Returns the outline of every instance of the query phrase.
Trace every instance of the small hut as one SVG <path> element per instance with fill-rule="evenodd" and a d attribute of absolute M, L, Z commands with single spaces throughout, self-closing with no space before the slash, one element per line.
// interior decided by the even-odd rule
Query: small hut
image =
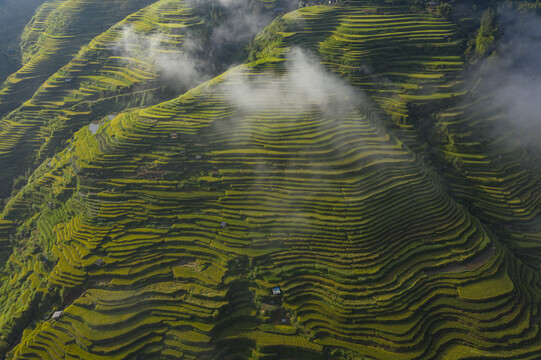
<path fill-rule="evenodd" d="M 281 291 L 280 287 L 276 286 L 278 287 L 274 287 L 270 290 L 272 290 L 272 294 L 276 296 L 281 295 Z"/>
<path fill-rule="evenodd" d="M 51 319 L 54 320 L 55 320 L 59 318 L 63 315 L 63 311 L 56 311 L 52 314 Z"/>

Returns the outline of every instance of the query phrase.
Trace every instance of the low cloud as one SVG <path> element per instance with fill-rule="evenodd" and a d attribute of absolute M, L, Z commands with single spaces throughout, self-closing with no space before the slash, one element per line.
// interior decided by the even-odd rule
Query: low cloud
<path fill-rule="evenodd" d="M 214 29 L 211 36 L 211 42 L 213 49 L 224 46 L 235 47 L 235 45 L 242 43 L 246 43 L 262 30 L 271 22 L 273 18 L 270 12 L 263 13 L 253 12 L 246 8 L 238 8 L 230 13 L 229 19 Z"/>
<path fill-rule="evenodd" d="M 235 65 L 235 61 L 241 61 L 238 55 L 248 44 L 249 40 L 253 38 L 271 22 L 275 15 L 273 9 L 267 9 L 261 6 L 255 6 L 246 0 L 204 0 L 193 1 L 192 5 L 196 11 L 204 15 L 209 24 L 213 24 L 209 32 L 193 32 L 189 28 L 181 45 L 171 46 L 166 36 L 156 34 L 138 33 L 128 26 L 122 30 L 122 35 L 115 45 L 116 52 L 126 56 L 134 56 L 155 64 L 160 75 L 167 80 L 172 80 L 186 89 L 195 86 L 225 70 Z"/>
<path fill-rule="evenodd" d="M 172 47 L 168 45 L 166 36 L 154 34 L 149 35 L 136 33 L 131 27 L 124 27 L 122 31 L 122 36 L 117 43 L 115 47 L 115 51 L 125 56 L 133 56 L 152 63 L 156 66 L 158 73 L 167 80 L 173 80 L 179 85 L 185 87 L 191 87 L 196 85 L 209 78 L 204 69 L 206 64 L 201 55 L 202 50 L 201 44 L 188 35 L 184 38 L 182 44 L 178 47 Z"/>
<path fill-rule="evenodd" d="M 301 48 L 292 48 L 283 62 L 267 70 L 257 69 L 244 72 L 242 68 L 236 69 L 228 76 L 217 91 L 221 94 L 225 93 L 227 102 L 237 110 L 228 120 L 214 123 L 215 131 L 224 133 L 220 140 L 222 146 L 236 149 L 242 146 L 263 148 L 274 152 L 253 158 L 254 163 L 245 169 L 252 178 L 251 186 L 272 195 L 258 198 L 262 209 L 283 215 L 266 224 L 284 239 L 292 232 L 301 232 L 305 235 L 321 231 L 313 217 L 318 212 L 305 206 L 312 200 L 306 198 L 302 190 L 280 191 L 282 179 L 292 179 L 306 186 L 318 185 L 313 195 L 342 191 L 331 174 L 334 166 L 341 169 L 341 164 L 334 165 L 333 159 L 349 156 L 350 152 L 358 150 L 365 139 L 366 124 L 358 118 L 362 106 L 370 106 L 366 97 L 346 81 L 322 66 L 317 56 Z M 321 136 L 313 143 L 302 141 L 305 136 Z M 299 139 L 291 138 L 290 131 L 299 133 Z M 274 125 L 284 121 L 284 127 Z"/>
<path fill-rule="evenodd" d="M 507 11 L 499 14 L 503 34 L 497 46 L 497 55 L 488 59 L 484 65 L 486 83 L 481 89 L 482 93 L 493 94 L 493 100 L 492 105 L 500 109 L 505 116 L 505 122 L 496 128 L 497 132 L 507 131 L 510 127 L 516 136 L 520 137 L 522 142 L 539 147 L 538 137 L 541 133 L 541 16 Z"/>
<path fill-rule="evenodd" d="M 293 48 L 285 61 L 283 73 L 271 75 L 260 75 L 246 79 L 227 86 L 227 90 L 231 103 L 244 112 L 253 112 L 265 109 L 275 109 L 284 108 L 288 110 L 300 110 L 309 107 L 314 107 L 331 116 L 335 116 L 341 113 L 345 104 L 352 106 L 360 101 L 364 97 L 343 79 L 325 69 L 318 61 L 315 56 L 299 48 Z"/>

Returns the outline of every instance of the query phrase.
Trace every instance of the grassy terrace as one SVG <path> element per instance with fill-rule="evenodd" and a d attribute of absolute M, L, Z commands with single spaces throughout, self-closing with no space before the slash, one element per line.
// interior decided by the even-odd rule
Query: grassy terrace
<path fill-rule="evenodd" d="M 322 55 L 326 65 L 334 71 L 350 78 L 352 82 L 360 87 L 386 111 L 404 131 L 410 126 L 407 102 L 422 103 L 429 101 L 446 99 L 457 95 L 456 85 L 450 86 L 457 75 L 457 71 L 462 69 L 463 64 L 459 50 L 461 41 L 456 35 L 455 25 L 434 16 L 415 12 L 407 6 L 400 6 L 387 2 L 378 2 L 375 6 L 359 0 L 341 12 L 337 10 L 333 15 L 339 18 L 340 22 L 324 40 L 317 43 L 314 49 Z M 312 29 L 308 27 L 298 35 L 288 38 L 294 39 L 305 31 L 312 34 Z M 302 11 L 313 12 L 312 8 Z"/>
<path fill-rule="evenodd" d="M 473 212 L 491 226 L 492 230 L 499 233 L 520 257 L 531 265 L 537 268 L 541 257 L 541 247 L 539 242 L 541 233 L 541 222 L 539 221 L 540 189 L 541 182 L 538 173 L 532 169 L 530 155 L 519 137 L 511 127 L 503 134 L 496 134 L 491 130 L 496 123 L 498 128 L 506 120 L 503 114 L 491 104 L 491 97 L 488 95 L 466 104 L 445 109 L 438 115 L 436 129 L 442 134 L 441 153 L 454 170 L 448 177 L 454 193 L 468 204 Z"/>
<path fill-rule="evenodd" d="M 495 354 L 504 347 L 513 349 L 513 357 L 538 352 L 537 329 L 530 318 L 537 309 L 530 299 L 537 298 L 521 282 L 537 281 L 531 272 L 498 250 L 477 270 L 446 274 L 445 265 L 460 262 L 495 246 L 475 221 L 442 192 L 437 183 L 411 153 L 381 129 L 363 109 L 343 100 L 344 110 L 338 118 L 324 116 L 318 111 L 301 109 L 294 94 L 279 112 L 263 108 L 245 115 L 227 103 L 226 87 L 240 78 L 262 76 L 260 70 L 243 67 L 232 71 L 222 78 L 163 105 L 119 116 L 92 136 L 87 128 L 78 133 L 72 147 L 77 159 L 80 199 L 88 210 L 55 228 L 58 235 L 53 250 L 59 260 L 49 280 L 69 288 L 85 284 L 86 292 L 68 307 L 60 320 L 45 323 L 27 335 L 15 352 L 16 358 L 63 357 L 125 358 L 135 353 L 153 357 L 175 353 L 197 358 L 212 358 L 218 343 L 233 359 L 248 347 L 262 354 L 286 347 L 306 356 L 325 347 L 344 347 L 374 358 L 427 358 L 454 346 L 463 346 L 463 352 Z M 280 284 L 284 292 L 282 309 L 298 330 L 268 326 L 263 309 L 269 300 L 269 284 Z M 178 168 L 178 181 L 145 177 L 131 166 L 137 157 L 141 168 Z M 307 145 L 291 132 L 309 132 L 313 138 Z M 56 169 L 69 159 L 67 150 L 60 154 Z M 355 134 L 346 147 L 339 147 L 348 134 Z M 92 266 L 99 253 L 105 265 Z M 91 229 L 98 224 L 102 236 L 96 237 Z M 169 139 L 169 132 L 180 133 L 179 139 Z M 328 94 L 340 102 L 339 94 Z M 200 155 L 196 144 L 204 144 Z M 440 318 L 449 319 L 442 328 Z"/>
<path fill-rule="evenodd" d="M 32 93 L 50 76 L 71 60 L 77 53 L 83 45 L 115 23 L 131 13 L 147 5 L 150 1 L 144 0 L 116 1 L 112 3 L 106 3 L 102 1 L 76 0 L 48 1 L 39 9 L 23 34 L 22 43 L 23 67 L 6 79 L 0 91 L 0 116 L 16 108 L 29 98 Z M 110 11 L 111 7 L 115 8 L 114 12 Z"/>
<path fill-rule="evenodd" d="M 156 67 L 136 44 L 122 51 L 116 50 L 123 40 L 124 29 L 130 28 L 140 37 L 149 41 L 151 36 L 159 36 L 170 53 L 179 52 L 188 27 L 200 26 L 200 21 L 183 1 L 163 0 L 134 13 L 94 39 L 86 46 L 66 65 L 46 80 L 32 97 L 15 111 L 4 117 L 0 123 L 0 163 L 5 172 L 1 178 L 8 183 L 22 168 L 53 154 L 73 133 L 88 123 L 133 104 L 141 103 L 149 92 L 160 90 L 156 80 L 158 75 Z M 119 8 L 124 12 L 131 13 L 142 5 L 141 1 L 122 2 Z M 106 8 L 117 5 L 100 3 L 99 7 L 103 6 L 102 12 L 110 13 Z M 98 11 L 89 2 L 85 11 Z M 83 17 L 85 7 L 76 7 Z M 44 69 L 44 65 L 39 65 L 40 72 Z M 173 24 L 181 27 L 172 29 Z M 101 18 L 100 24 L 107 23 Z M 73 14 L 69 19 L 77 19 Z M 85 37 L 78 36 L 79 41 Z"/>
<path fill-rule="evenodd" d="M 540 301 L 539 276 L 492 238 L 477 219 L 445 193 L 439 181 L 410 148 L 385 129 L 390 107 L 382 99 L 405 83 L 434 87 L 435 91 L 445 83 L 438 75 L 441 71 L 455 71 L 459 63 L 439 49 L 456 46 L 442 37 L 454 30 L 448 23 L 398 7 L 368 12 L 364 2 L 351 2 L 349 9 L 314 7 L 285 15 L 286 25 L 277 40 L 262 50 L 257 62 L 237 67 L 171 101 L 143 109 L 127 111 L 109 121 L 103 121 L 95 134 L 87 126 L 76 132 L 65 148 L 40 166 L 24 188 L 6 206 L 0 228 L 33 222 L 51 262 L 44 262 L 16 246 L 8 265 L 19 270 L 21 276 L 4 285 L 2 303 L 15 304 L 1 316 L 4 322 L 39 294 L 61 290 L 63 315 L 57 320 L 39 320 L 27 329 L 9 356 L 15 359 L 123 359 L 127 358 L 206 359 L 317 359 L 336 348 L 348 350 L 357 358 L 390 359 L 535 359 L 541 350 L 538 318 Z M 356 74 L 350 80 L 368 92 L 375 104 L 330 88 L 325 96 L 331 110 L 320 105 L 320 97 L 291 83 L 290 77 L 305 71 L 288 56 L 291 45 L 303 45 L 323 51 L 323 64 L 340 74 L 348 67 L 340 59 L 350 56 L 357 65 L 364 62 L 361 52 L 387 54 L 388 63 L 379 65 L 378 72 L 392 79 L 381 86 L 369 78 L 364 86 Z M 264 90 L 267 101 L 256 107 L 240 107 L 231 90 L 247 83 Z M 383 38 L 385 44 L 399 43 L 395 55 L 360 40 Z M 344 55 L 335 41 L 352 42 Z M 279 285 L 284 295 L 271 297 L 270 288 Z M 415 56 L 411 53 L 421 40 L 427 44 Z M 408 94 L 397 92 L 396 105 L 404 102 Z"/>

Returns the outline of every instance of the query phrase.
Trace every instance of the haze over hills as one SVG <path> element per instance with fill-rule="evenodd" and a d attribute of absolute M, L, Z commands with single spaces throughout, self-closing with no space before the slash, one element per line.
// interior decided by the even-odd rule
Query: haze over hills
<path fill-rule="evenodd" d="M 0 181 L 3 199 L 0 221 L 0 353 L 8 359 L 537 359 L 541 358 L 541 334 L 539 330 L 541 242 L 539 149 L 538 142 L 541 43 L 539 2 L 332 1 L 321 5 L 308 2 L 221 0 L 48 0 L 40 6 L 20 33 L 20 68 L 6 78 L 0 90 Z"/>

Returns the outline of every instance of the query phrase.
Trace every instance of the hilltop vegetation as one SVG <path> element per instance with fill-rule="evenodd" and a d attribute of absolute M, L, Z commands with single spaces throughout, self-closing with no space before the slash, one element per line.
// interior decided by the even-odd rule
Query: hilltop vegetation
<path fill-rule="evenodd" d="M 46 1 L 30 22 L 21 39 L 22 68 L 6 80 L 0 100 L 6 110 L 0 123 L 0 179 L 5 199 L 0 220 L 0 256 L 7 263 L 0 271 L 0 352 L 10 359 L 535 359 L 541 354 L 540 311 L 540 179 L 534 147 L 513 136 L 519 130 L 499 127 L 510 119 L 489 79 L 492 70 L 506 68 L 488 62 L 505 54 L 498 41 L 505 33 L 490 3 L 478 2 L 476 11 L 467 7 L 435 8 L 418 1 L 350 1 L 289 11 L 287 2 L 187 2 L 183 0 L 135 1 L 64 1 Z M 95 17 L 84 29 L 76 25 L 90 13 Z M 253 16 L 239 28 L 234 22 Z"/>

